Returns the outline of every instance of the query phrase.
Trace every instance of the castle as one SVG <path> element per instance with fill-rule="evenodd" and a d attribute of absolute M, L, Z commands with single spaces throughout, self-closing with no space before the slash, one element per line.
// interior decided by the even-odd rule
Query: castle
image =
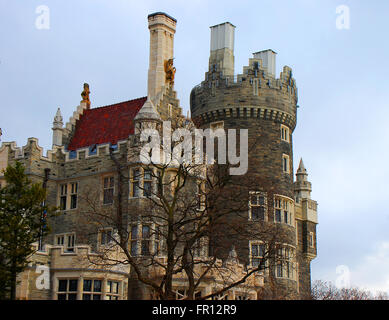
<path fill-rule="evenodd" d="M 254 53 L 242 74 L 234 75 L 234 26 L 229 22 L 211 27 L 211 46 L 208 70 L 203 81 L 192 90 L 190 97 L 191 119 L 184 118 L 174 87 L 175 69 L 172 65 L 174 37 L 177 20 L 164 13 L 158 12 L 147 16 L 150 35 L 150 49 L 147 96 L 107 106 L 92 108 L 88 84 L 84 84 L 81 102 L 65 126 L 59 107 L 55 115 L 53 125 L 53 148 L 44 156 L 36 138 L 29 138 L 25 146 L 18 148 L 14 142 L 3 142 L 0 151 L 0 171 L 16 161 L 22 162 L 31 181 L 44 183 L 47 189 L 47 204 L 59 207 L 59 214 L 50 219 L 51 233 L 40 242 L 28 268 L 20 275 L 17 295 L 19 299 L 146 299 L 154 298 L 148 287 L 136 279 L 130 265 L 93 265 L 89 263 L 108 242 L 116 230 L 104 224 L 94 236 L 83 231 L 80 214 L 87 206 L 88 195 L 95 195 L 95 200 L 106 210 L 115 210 L 113 204 L 121 188 L 124 206 L 135 213 L 143 211 L 148 193 L 156 188 L 148 170 L 143 168 L 138 157 L 134 157 L 141 129 L 150 128 L 158 129 L 165 120 L 180 119 L 177 125 L 190 122 L 203 129 L 248 129 L 248 172 L 243 176 L 236 176 L 233 181 L 250 181 L 250 186 L 236 188 L 237 192 L 246 193 L 244 214 L 236 218 L 236 224 L 256 227 L 264 223 L 275 225 L 285 234 L 282 244 L 281 260 L 261 272 L 257 272 L 244 283 L 234 287 L 220 295 L 219 299 L 259 299 L 265 287 L 286 288 L 291 298 L 308 298 L 310 293 L 310 261 L 316 257 L 317 202 L 310 198 L 311 184 L 307 178 L 308 174 L 301 159 L 294 181 L 292 136 L 297 117 L 297 86 L 290 67 L 285 66 L 278 79 L 276 75 L 276 54 L 272 49 Z M 258 265 L 262 257 L 265 243 L 261 238 L 237 239 L 222 236 L 206 242 L 202 256 L 216 254 L 215 248 L 226 247 L 225 251 L 218 251 L 216 265 L 223 267 L 231 266 L 237 278 Z M 150 226 L 139 217 L 127 220 L 132 254 L 141 258 L 156 246 L 163 248 L 163 241 L 150 232 Z M 210 294 L 220 283 L 220 274 L 211 272 L 196 290 L 199 296 Z M 39 275 L 35 268 L 40 265 L 50 266 L 50 286 L 42 288 L 36 285 Z M 186 279 L 179 273 L 173 282 L 177 300 L 185 297 Z M 118 165 L 128 173 L 127 178 L 119 185 Z M 0 175 L 0 184 L 5 178 Z"/>

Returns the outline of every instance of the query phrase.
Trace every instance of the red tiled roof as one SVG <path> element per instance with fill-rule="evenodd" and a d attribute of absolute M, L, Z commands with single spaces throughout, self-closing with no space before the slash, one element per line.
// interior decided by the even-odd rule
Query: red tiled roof
<path fill-rule="evenodd" d="M 129 135 L 134 134 L 134 119 L 136 115 L 146 101 L 146 97 L 140 98 L 107 106 L 90 109 L 86 109 L 76 122 L 75 132 L 68 146 L 67 150 L 74 150 L 85 147 L 92 146 L 96 144 L 110 143 L 114 145 L 120 140 L 127 139 Z"/>

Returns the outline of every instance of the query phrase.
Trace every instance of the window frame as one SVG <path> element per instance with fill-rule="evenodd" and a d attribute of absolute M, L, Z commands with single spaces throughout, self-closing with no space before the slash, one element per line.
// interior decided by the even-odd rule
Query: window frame
<path fill-rule="evenodd" d="M 57 278 L 57 287 L 56 294 L 57 300 L 77 300 L 78 291 L 79 279 L 70 277 L 71 278 Z M 62 289 L 60 292 L 60 281 L 66 281 L 66 290 L 62 291 Z M 76 290 L 70 290 L 70 281 L 75 281 L 76 283 Z M 65 299 L 59 299 L 59 296 L 65 295 Z M 69 299 L 69 295 L 75 296 L 74 297 L 74 299 Z"/>
<path fill-rule="evenodd" d="M 264 259 L 266 255 L 267 246 L 265 242 L 260 240 L 250 240 L 249 243 L 249 265 L 253 268 L 257 268 L 261 262 L 261 259 Z M 259 270 L 259 271 L 264 272 L 268 265 L 268 261 L 266 260 L 265 260 L 263 265 L 262 266 Z M 258 248 L 257 247 L 258 254 L 254 256 L 253 251 L 253 246 L 257 246 Z M 259 260 L 257 265 L 254 265 L 253 261 L 254 259 L 258 259 Z M 260 247 L 264 248 L 261 250 Z M 262 255 L 261 256 L 261 251 L 262 251 Z"/>
<path fill-rule="evenodd" d="M 268 221 L 268 207 L 267 194 L 266 192 L 256 191 L 250 191 L 249 194 L 249 221 L 264 221 L 264 222 Z M 253 219 L 253 207 L 257 208 L 255 207 L 263 208 L 263 219 Z M 257 197 L 257 201 L 256 203 L 252 203 L 252 198 L 253 196 Z M 264 198 L 264 202 L 262 205 L 260 202 L 260 198 L 262 197 Z"/>
<path fill-rule="evenodd" d="M 54 241 L 55 245 L 64 247 L 64 252 L 67 253 L 73 253 L 75 252 L 76 242 L 76 234 L 75 232 L 72 232 L 68 233 L 54 234 Z M 69 241 L 70 239 L 72 244 L 70 247 L 69 245 Z M 58 240 L 61 240 L 60 243 L 58 243 Z M 73 237 L 71 238 L 69 239 L 69 237 Z"/>
<path fill-rule="evenodd" d="M 275 223 L 280 223 L 285 224 L 290 226 L 294 226 L 295 215 L 294 214 L 294 200 L 288 197 L 281 195 L 275 194 L 274 197 L 273 201 L 274 217 L 273 219 Z M 278 221 L 277 216 L 278 211 L 280 214 L 280 221 Z M 285 213 L 287 213 L 287 218 L 288 216 L 287 222 L 285 222 Z"/>
<path fill-rule="evenodd" d="M 160 226 L 155 223 L 148 222 L 142 223 L 138 222 L 130 225 L 131 229 L 129 239 L 130 253 L 132 257 L 159 256 L 161 255 L 162 241 Z M 144 238 L 144 230 L 145 226 L 149 228 L 149 237 Z M 148 252 L 143 250 L 145 242 L 146 244 L 147 242 Z M 136 230 L 136 234 L 134 238 L 134 230 Z M 156 237 L 157 233 L 158 235 L 157 239 Z"/>
<path fill-rule="evenodd" d="M 281 141 L 285 142 L 290 143 L 290 131 L 289 127 L 285 126 L 287 125 L 281 124 Z"/>
<path fill-rule="evenodd" d="M 102 300 L 104 294 L 103 289 L 104 283 L 104 279 L 96 278 L 92 278 L 86 277 L 82 279 L 82 281 L 81 300 L 89 301 L 91 300 L 95 301 L 98 300 Z M 85 282 L 87 281 L 91 281 L 90 291 L 86 291 L 85 288 Z M 96 281 L 100 283 L 100 291 L 95 291 L 95 285 Z M 88 296 L 92 299 L 85 299 L 86 296 Z M 95 296 L 100 298 L 95 300 Z"/>
<path fill-rule="evenodd" d="M 289 244 L 282 244 L 277 250 L 274 274 L 276 278 L 292 280 L 296 281 L 297 274 L 296 263 L 296 258 L 295 254 L 296 252 L 296 248 Z M 281 276 L 279 273 L 280 270 Z"/>
<path fill-rule="evenodd" d="M 69 182 L 59 183 L 58 188 L 58 206 L 60 211 L 65 211 L 74 210 L 78 209 L 78 199 L 79 181 L 67 181 Z M 75 207 L 73 204 L 74 198 L 75 200 Z"/>
<path fill-rule="evenodd" d="M 98 246 L 108 246 L 113 244 L 114 242 L 114 235 L 113 228 L 109 227 L 101 229 L 100 228 L 98 235 Z M 103 238 L 103 233 L 104 235 L 104 239 L 105 239 L 104 243 L 102 242 Z M 108 242 L 108 237 L 110 237 L 110 239 Z M 107 234 L 109 231 L 110 235 Z"/>
<path fill-rule="evenodd" d="M 102 204 L 105 205 L 112 205 L 114 204 L 115 190 L 115 175 L 111 174 L 110 175 L 106 175 L 102 176 Z M 112 196 L 111 194 L 112 200 L 111 202 L 106 202 L 106 191 L 110 191 L 108 190 L 112 190 Z M 108 180 L 108 185 L 106 188 L 105 182 L 107 178 Z M 111 181 L 113 181 L 112 186 L 111 185 Z"/>
<path fill-rule="evenodd" d="M 285 154 L 282 154 L 282 169 L 283 173 L 288 174 L 290 174 L 290 159 L 289 155 Z M 285 167 L 285 163 L 287 167 L 286 169 Z"/>

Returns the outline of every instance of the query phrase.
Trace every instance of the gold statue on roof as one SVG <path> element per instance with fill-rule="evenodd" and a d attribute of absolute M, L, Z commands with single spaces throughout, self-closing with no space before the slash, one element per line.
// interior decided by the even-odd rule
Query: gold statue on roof
<path fill-rule="evenodd" d="M 90 105 L 90 101 L 89 94 L 90 94 L 89 85 L 88 83 L 84 83 L 84 89 L 81 94 L 82 98 L 82 101 L 80 102 L 85 102 L 89 105 Z"/>
<path fill-rule="evenodd" d="M 164 65 L 165 72 L 166 74 L 165 81 L 171 85 L 171 87 L 174 83 L 174 79 L 176 71 L 176 69 L 173 65 L 173 58 L 167 60 L 165 60 Z"/>

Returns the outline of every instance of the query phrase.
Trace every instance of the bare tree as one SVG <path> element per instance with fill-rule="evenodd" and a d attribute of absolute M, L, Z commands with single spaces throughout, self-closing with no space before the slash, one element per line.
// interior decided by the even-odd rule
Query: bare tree
<path fill-rule="evenodd" d="M 150 288 L 151 297 L 155 299 L 177 299 L 177 287 L 183 299 L 215 299 L 225 296 L 230 289 L 238 287 L 242 290 L 258 290 L 262 285 L 263 276 L 266 271 L 269 275 L 269 279 L 274 279 L 275 266 L 285 260 L 285 245 L 291 234 L 278 224 L 266 221 L 248 222 L 248 207 L 249 191 L 260 184 L 259 180 L 251 181 L 247 178 L 234 178 L 228 174 L 230 165 L 196 165 L 174 160 L 166 164 L 154 164 L 144 165 L 139 162 L 133 167 L 128 167 L 126 153 L 117 158 L 111 150 L 110 155 L 116 169 L 116 193 L 113 206 L 102 206 L 98 191 L 92 188 L 85 191 L 82 197 L 86 205 L 81 214 L 85 223 L 79 224 L 83 230 L 79 230 L 86 238 L 105 237 L 104 244 L 95 248 L 99 255 L 90 257 L 90 263 L 107 267 L 114 267 L 119 265 L 130 266 L 129 277 L 133 277 Z M 249 258 L 248 240 L 257 239 L 262 242 L 260 257 L 255 261 L 238 261 L 234 245 L 238 248 L 247 248 L 240 253 Z M 134 157 L 139 156 L 139 147 L 130 149 Z M 205 292 L 200 290 L 206 282 L 212 289 Z M 292 258 L 293 252 L 288 252 L 288 259 Z M 106 233 L 107 228 L 112 228 L 110 233 Z"/>
<path fill-rule="evenodd" d="M 338 288 L 332 283 L 319 280 L 315 280 L 312 285 L 312 299 L 317 300 L 388 300 L 389 298 L 387 293 L 383 292 L 379 292 L 375 294 L 368 290 L 361 289 L 356 287 L 346 288 Z"/>

